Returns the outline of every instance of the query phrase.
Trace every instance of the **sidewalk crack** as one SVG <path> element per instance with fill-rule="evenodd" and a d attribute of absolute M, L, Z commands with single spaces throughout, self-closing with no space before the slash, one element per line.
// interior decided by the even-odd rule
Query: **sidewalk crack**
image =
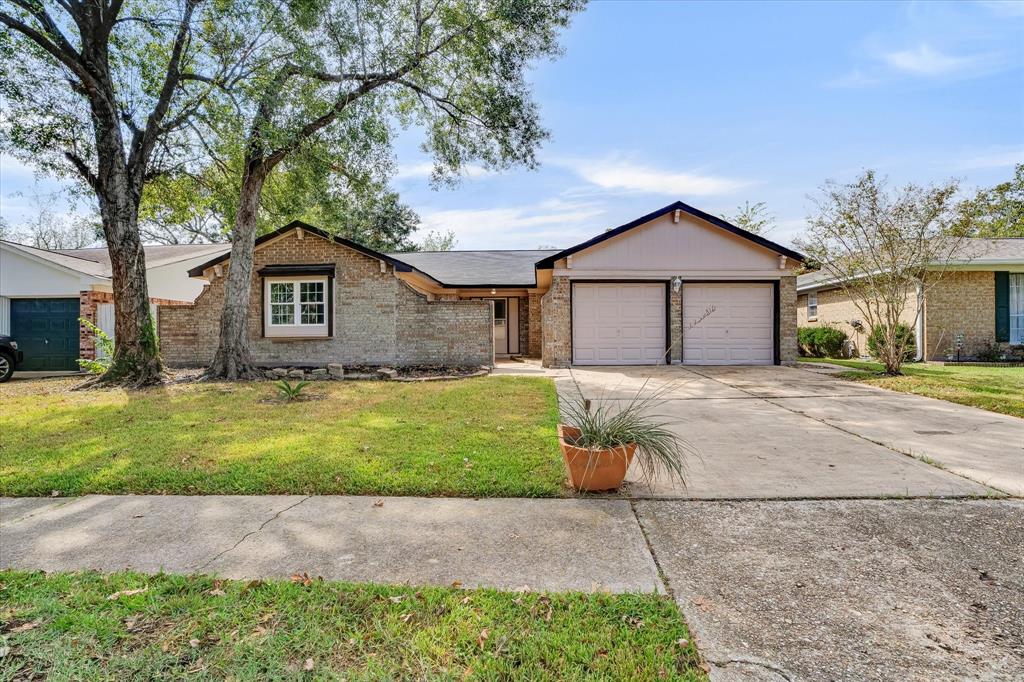
<path fill-rule="evenodd" d="M 784 669 L 771 663 L 759 659 L 744 657 L 734 657 L 723 660 L 714 660 L 708 659 L 711 664 L 720 668 L 725 668 L 731 665 L 744 665 L 758 667 L 768 670 L 788 682 L 793 679 L 790 673 Z"/>
<path fill-rule="evenodd" d="M 293 509 L 310 499 L 313 495 L 307 495 L 298 501 L 286 507 L 281 509 L 267 519 L 257 528 L 247 532 L 231 547 L 221 551 L 205 562 L 192 570 L 194 572 L 200 572 L 221 558 L 235 549 L 250 537 L 262 531 L 264 528 L 277 519 L 284 513 Z"/>

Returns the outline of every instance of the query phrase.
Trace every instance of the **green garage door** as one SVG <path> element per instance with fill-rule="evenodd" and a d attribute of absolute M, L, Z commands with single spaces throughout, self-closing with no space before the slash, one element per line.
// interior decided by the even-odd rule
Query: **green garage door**
<path fill-rule="evenodd" d="M 24 353 L 24 362 L 18 366 L 19 370 L 36 370 L 55 371 L 80 369 L 76 361 L 79 357 L 79 298 L 41 298 L 37 299 L 10 299 L 11 335 Z"/>

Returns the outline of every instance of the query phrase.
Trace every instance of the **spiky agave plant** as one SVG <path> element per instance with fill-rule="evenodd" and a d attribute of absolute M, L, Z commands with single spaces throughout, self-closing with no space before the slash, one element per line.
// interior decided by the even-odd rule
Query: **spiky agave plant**
<path fill-rule="evenodd" d="M 281 379 L 275 384 L 282 397 L 287 401 L 297 400 L 300 397 L 302 390 L 310 383 L 306 381 L 301 381 L 293 385 L 283 379 Z"/>
<path fill-rule="evenodd" d="M 647 380 L 624 406 L 617 401 L 579 399 L 568 401 L 563 405 L 563 413 L 567 424 L 580 429 L 580 434 L 571 440 L 573 445 L 590 450 L 606 449 L 635 444 L 636 450 L 634 457 L 640 468 L 642 478 L 649 485 L 660 474 L 677 479 L 685 486 L 686 459 L 690 456 L 699 456 L 697 449 L 668 429 L 673 422 L 653 412 L 664 402 L 664 395 L 672 389 L 673 383 L 647 392 Z"/>

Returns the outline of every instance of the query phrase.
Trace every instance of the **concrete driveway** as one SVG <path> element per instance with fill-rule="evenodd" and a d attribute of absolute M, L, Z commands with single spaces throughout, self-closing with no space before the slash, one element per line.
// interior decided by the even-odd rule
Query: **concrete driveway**
<path fill-rule="evenodd" d="M 968 497 L 1006 494 L 1024 496 L 1024 420 L 933 399 L 892 392 L 797 368 L 783 367 L 670 367 L 573 368 L 568 377 L 555 380 L 562 400 L 576 396 L 621 402 L 632 398 L 643 385 L 662 394 L 657 412 L 673 422 L 672 428 L 700 453 L 689 462 L 686 486 L 660 479 L 647 486 L 634 466 L 628 477 L 627 493 L 638 498 L 739 499 L 897 497 Z"/>

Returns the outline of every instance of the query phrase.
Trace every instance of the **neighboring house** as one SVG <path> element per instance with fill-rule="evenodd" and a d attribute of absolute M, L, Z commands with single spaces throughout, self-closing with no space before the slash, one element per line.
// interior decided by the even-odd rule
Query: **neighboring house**
<path fill-rule="evenodd" d="M 656 364 L 776 364 L 796 361 L 796 276 L 802 255 L 680 202 L 675 203 L 565 250 L 380 253 L 297 221 L 256 240 L 248 331 L 257 363 L 264 365 L 419 365 L 491 365 L 495 356 L 522 355 L 541 357 L 544 366 Z M 169 365 L 196 366 L 210 362 L 216 349 L 229 257 L 225 252 L 193 268 L 189 275 L 210 283 L 192 305 L 160 305 L 159 332 L 163 357 Z M 714 312 L 695 325 L 709 308 Z"/>
<path fill-rule="evenodd" d="M 909 325 L 914 325 L 918 306 L 923 311 L 914 327 L 919 359 L 943 359 L 956 353 L 957 338 L 962 339 L 961 357 L 972 357 L 990 343 L 1024 344 L 1024 238 L 972 239 L 967 241 L 954 260 L 926 275 L 927 286 L 909 290 L 902 320 Z M 799 326 L 834 325 L 846 332 L 855 346 L 855 354 L 867 354 L 867 324 L 851 299 L 832 277 L 822 271 L 799 276 L 797 280 L 798 300 L 798 322 Z"/>
<path fill-rule="evenodd" d="M 97 353 L 93 335 L 78 319 L 87 319 L 113 337 L 114 331 L 113 293 L 109 255 L 106 248 L 64 250 L 46 250 L 0 240 L 0 334 L 11 334 L 25 354 L 22 370 L 77 370 L 77 358 L 95 358 Z M 200 244 L 173 246 L 146 246 L 147 280 L 151 303 L 180 302 L 190 302 L 203 290 L 203 284 L 189 278 L 187 272 L 191 267 L 229 249 L 227 245 Z"/>

